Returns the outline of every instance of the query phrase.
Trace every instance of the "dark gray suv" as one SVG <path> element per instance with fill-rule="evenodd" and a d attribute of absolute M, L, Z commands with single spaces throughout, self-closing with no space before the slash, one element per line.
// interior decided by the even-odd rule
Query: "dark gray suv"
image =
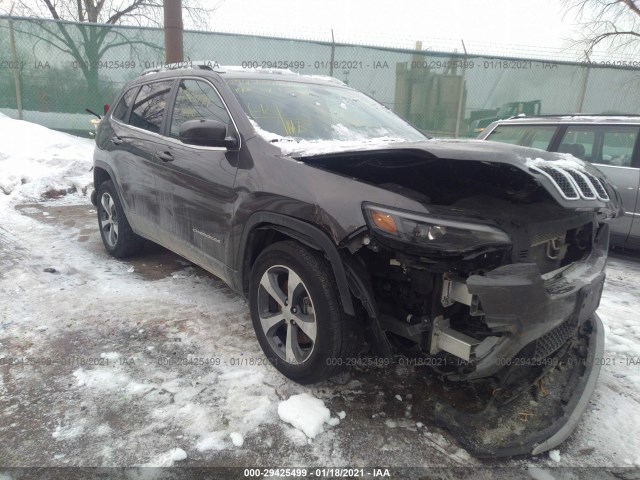
<path fill-rule="evenodd" d="M 254 329 L 265 356 L 281 373 L 300 383 L 318 382 L 361 360 L 357 355 L 364 336 L 379 365 L 391 365 L 399 358 L 416 358 L 445 382 L 474 389 L 461 410 L 439 402 L 434 416 L 477 455 L 508 455 L 543 452 L 563 441 L 574 428 L 593 391 L 603 347 L 602 325 L 595 312 L 602 293 L 609 237 L 608 220 L 620 212 L 618 193 L 599 170 L 580 160 L 537 150 L 491 142 L 430 140 L 377 102 L 334 79 L 302 76 L 287 71 L 245 70 L 203 64 L 187 68 L 174 67 L 147 72 L 127 85 L 97 129 L 94 178 L 99 227 L 106 250 L 118 258 L 136 253 L 147 239 L 162 245 L 213 273 L 248 298 Z M 536 414 L 524 428 L 516 413 L 523 408 Z M 542 378 L 550 395 L 543 398 L 535 395 Z"/>

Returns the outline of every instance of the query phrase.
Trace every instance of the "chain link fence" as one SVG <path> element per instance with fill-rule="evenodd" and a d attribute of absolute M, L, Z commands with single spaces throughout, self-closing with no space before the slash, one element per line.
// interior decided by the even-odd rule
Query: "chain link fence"
<path fill-rule="evenodd" d="M 421 45 L 416 45 L 416 51 L 318 41 L 288 39 L 226 33 L 188 32 L 184 34 L 184 58 L 194 60 L 214 60 L 223 65 L 237 65 L 253 68 L 286 68 L 302 74 L 331 75 L 375 98 L 424 131 L 437 136 L 474 136 L 492 120 L 519 114 L 610 113 L 640 113 L 640 61 L 565 62 L 471 55 L 423 50 Z M 91 128 L 85 108 L 101 113 L 105 104 L 111 103 L 123 85 L 140 74 L 144 69 L 161 66 L 164 62 L 164 35 L 162 29 L 87 24 L 30 18 L 0 17 L 0 113 L 76 134 L 87 135 Z"/>

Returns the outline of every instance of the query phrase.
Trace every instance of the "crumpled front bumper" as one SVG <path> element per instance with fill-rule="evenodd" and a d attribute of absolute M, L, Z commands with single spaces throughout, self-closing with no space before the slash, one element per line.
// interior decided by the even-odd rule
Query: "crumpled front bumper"
<path fill-rule="evenodd" d="M 538 396 L 536 401 L 530 394 L 522 395 L 517 401 L 501 407 L 491 406 L 480 412 L 471 414 L 458 411 L 446 403 L 436 405 L 435 419 L 437 424 L 450 431 L 465 448 L 476 457 L 485 458 L 507 457 L 530 454 L 537 455 L 556 447 L 567 439 L 575 429 L 580 419 L 586 410 L 595 388 L 601 367 L 604 350 L 604 327 L 596 313 L 582 325 L 583 326 L 573 339 L 575 352 L 563 359 L 543 380 L 548 394 Z"/>
<path fill-rule="evenodd" d="M 605 272 L 609 242 L 609 226 L 605 224 L 599 228 L 591 253 L 583 260 L 572 264 L 552 275 L 541 275 L 537 265 L 532 263 L 513 264 L 500 267 L 483 275 L 473 275 L 466 280 L 469 293 L 477 297 L 487 326 L 495 332 L 500 332 L 499 340 L 490 348 L 478 352 L 475 370 L 466 376 L 465 380 L 487 377 L 495 374 L 527 346 L 538 340 L 542 346 L 541 350 L 551 352 L 555 342 L 559 348 L 577 327 L 593 315 L 599 304 L 605 277 Z"/>

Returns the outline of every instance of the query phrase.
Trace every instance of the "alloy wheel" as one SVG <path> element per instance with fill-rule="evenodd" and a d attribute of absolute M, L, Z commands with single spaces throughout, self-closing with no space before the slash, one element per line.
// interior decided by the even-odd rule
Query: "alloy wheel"
<path fill-rule="evenodd" d="M 100 226 L 104 236 L 104 238 L 110 248 L 115 248 L 118 238 L 118 223 L 117 212 L 114 200 L 109 193 L 105 192 L 102 195 L 100 203 Z"/>
<path fill-rule="evenodd" d="M 314 351 L 317 335 L 317 324 L 313 302 L 304 283 L 293 269 L 280 265 L 271 266 L 262 276 L 258 291 L 258 304 L 260 323 L 266 338 L 272 349 L 281 359 L 290 364 L 297 365 L 304 363 Z"/>

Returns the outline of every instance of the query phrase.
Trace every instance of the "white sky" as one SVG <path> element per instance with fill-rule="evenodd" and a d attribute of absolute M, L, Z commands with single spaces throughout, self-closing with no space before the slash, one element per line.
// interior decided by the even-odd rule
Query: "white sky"
<path fill-rule="evenodd" d="M 328 0 L 302 1 L 280 0 L 225 0 L 215 14 L 211 24 L 212 30 L 271 34 L 296 37 L 330 40 L 330 29 L 334 29 L 336 41 L 372 43 L 393 46 L 412 47 L 417 39 L 436 39 L 432 42 L 423 42 L 423 48 L 431 47 L 435 49 L 442 45 L 461 49 L 460 39 L 464 39 L 468 50 L 474 51 L 490 49 L 499 52 L 521 51 L 528 46 L 535 51 L 546 51 L 550 48 L 561 49 L 568 45 L 566 41 L 575 31 L 573 14 L 565 15 L 559 0 L 493 0 L 489 1 L 469 0 L 424 0 L 419 2 L 414 0 Z"/>

